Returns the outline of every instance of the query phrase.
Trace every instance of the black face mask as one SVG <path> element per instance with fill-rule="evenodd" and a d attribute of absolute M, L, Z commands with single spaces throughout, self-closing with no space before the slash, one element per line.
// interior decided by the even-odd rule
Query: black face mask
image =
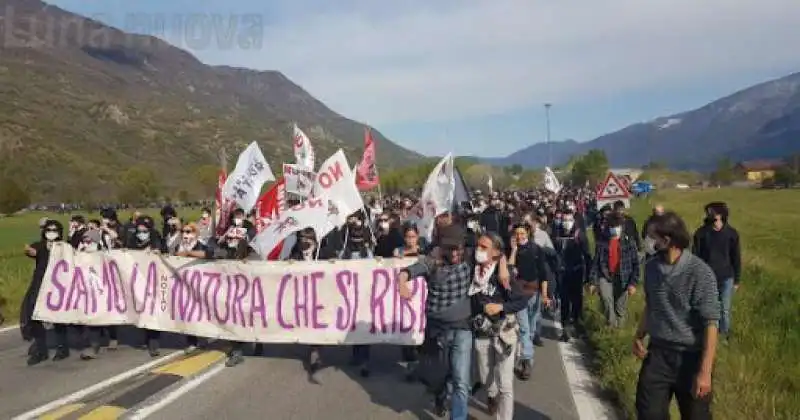
<path fill-rule="evenodd" d="M 309 241 L 302 241 L 300 244 L 300 248 L 302 251 L 306 251 L 312 248 L 313 247 L 313 243 Z"/>

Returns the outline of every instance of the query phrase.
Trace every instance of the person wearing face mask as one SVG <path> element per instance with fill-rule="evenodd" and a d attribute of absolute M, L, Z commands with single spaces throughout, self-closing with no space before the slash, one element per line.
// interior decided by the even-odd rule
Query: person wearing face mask
<path fill-rule="evenodd" d="M 162 231 L 165 236 L 169 228 L 169 224 L 170 220 L 177 217 L 177 213 L 171 202 L 168 200 L 161 209 L 160 214 L 162 218 L 163 223 L 163 227 Z"/>
<path fill-rule="evenodd" d="M 349 216 L 345 232 L 345 239 L 343 259 L 353 259 L 372 258 L 371 233 L 368 227 L 364 225 L 364 221 L 360 212 Z"/>
<path fill-rule="evenodd" d="M 142 213 L 135 209 L 132 213 L 131 218 L 127 221 L 123 227 L 124 235 L 122 239 L 123 248 L 127 248 L 128 244 L 132 243 L 135 239 L 137 232 L 137 221 L 142 217 Z"/>
<path fill-rule="evenodd" d="M 689 250 L 692 240 L 683 220 L 673 212 L 666 212 L 662 215 L 654 217 L 648 227 L 648 245 L 656 256 L 647 261 L 644 268 L 645 306 L 632 345 L 633 354 L 643 360 L 638 378 L 635 407 L 639 419 L 665 419 L 670 417 L 670 405 L 674 394 L 682 419 L 712 419 L 712 374 L 717 344 L 721 307 L 717 288 L 718 280 L 712 268 Z M 645 347 L 645 340 L 649 335 L 649 345 Z"/>
<path fill-rule="evenodd" d="M 29 366 L 35 365 L 47 360 L 49 356 L 47 337 L 47 331 L 43 323 L 32 318 L 39 291 L 47 268 L 51 249 L 56 244 L 63 241 L 64 229 L 60 222 L 48 219 L 41 231 L 41 239 L 35 243 L 25 246 L 25 255 L 35 260 L 33 276 L 22 303 L 20 314 L 20 327 L 23 338 L 27 341 L 33 341 L 27 362 Z M 67 324 L 54 324 L 57 348 L 53 360 L 58 362 L 70 356 L 67 340 Z"/>
<path fill-rule="evenodd" d="M 572 211 L 566 210 L 562 216 L 562 222 L 554 241 L 555 248 L 558 255 L 560 264 L 558 270 L 561 304 L 562 341 L 569 341 L 571 328 L 573 336 L 578 330 L 582 331 L 583 291 L 587 282 L 592 260 L 590 252 L 588 239 L 585 232 L 577 226 Z"/>
<path fill-rule="evenodd" d="M 68 241 L 72 246 L 73 248 L 77 249 L 81 242 L 84 234 L 88 228 L 86 223 L 86 219 L 81 215 L 76 215 L 71 217 L 69 225 Z"/>
<path fill-rule="evenodd" d="M 306 262 L 315 261 L 317 248 L 316 232 L 311 228 L 305 228 L 297 233 L 297 240 L 289 256 L 289 260 L 296 261 L 302 261 Z M 310 375 L 316 374 L 322 367 L 321 351 L 322 347 L 317 345 L 310 345 L 307 359 L 307 368 Z"/>
<path fill-rule="evenodd" d="M 199 219 L 196 224 L 198 228 L 198 238 L 201 243 L 207 244 L 209 239 L 213 236 L 211 210 L 205 207 L 201 211 L 201 215 Z"/>
<path fill-rule="evenodd" d="M 472 389 L 485 387 L 487 392 L 487 405 L 489 413 L 499 420 L 513 420 L 514 404 L 513 390 L 515 363 L 515 351 L 517 346 L 519 327 L 516 314 L 527 306 L 529 298 L 523 291 L 520 282 L 515 281 L 505 282 L 501 281 L 501 273 L 513 278 L 504 253 L 505 246 L 498 234 L 488 233 L 479 238 L 476 245 L 474 275 L 469 294 L 472 300 L 473 312 L 472 320 L 476 361 L 479 373 L 479 386 Z"/>
<path fill-rule="evenodd" d="M 643 249 L 639 232 L 635 220 L 626 213 L 625 203 L 620 200 L 613 203 L 613 211 L 619 215 L 622 219 L 622 228 L 625 235 L 634 240 L 637 250 L 641 250 Z"/>
<path fill-rule="evenodd" d="M 481 227 L 484 232 L 493 232 L 498 233 L 502 237 L 505 233 L 507 236 L 510 223 L 509 219 L 503 211 L 503 202 L 498 198 L 493 198 L 491 205 L 482 212 L 479 219 Z"/>
<path fill-rule="evenodd" d="M 427 282 L 426 319 L 425 340 L 422 346 L 422 357 L 420 373 L 429 390 L 435 397 L 435 414 L 442 417 L 447 411 L 446 402 L 450 396 L 451 420 L 464 420 L 468 419 L 468 403 L 471 389 L 470 376 L 472 365 L 473 334 L 471 328 L 471 302 L 469 291 L 474 274 L 474 259 L 464 255 L 464 231 L 460 226 L 450 225 L 441 229 L 437 248 L 432 251 L 430 256 L 421 257 L 417 262 L 400 271 L 398 281 L 399 295 L 406 299 L 410 298 L 411 290 L 408 283 L 411 278 L 424 277 Z M 501 282 L 508 284 L 509 278 L 501 274 Z"/>
<path fill-rule="evenodd" d="M 178 244 L 170 251 L 170 255 L 188 258 L 211 259 L 208 247 L 199 241 L 198 229 L 195 223 L 190 223 L 181 228 L 180 234 L 181 234 Z M 197 349 L 199 341 L 198 337 L 193 335 L 186 335 L 187 343 L 184 351 L 187 355 Z"/>
<path fill-rule="evenodd" d="M 180 219 L 174 217 L 167 220 L 166 229 L 164 232 L 164 238 L 161 251 L 166 254 L 175 255 L 182 241 L 183 235 L 181 230 L 182 226 Z"/>
<path fill-rule="evenodd" d="M 383 214 L 378 217 L 377 221 L 376 244 L 374 254 L 376 257 L 387 258 L 391 258 L 394 254 L 394 250 L 403 244 L 403 238 L 398 228 L 391 225 L 389 214 Z"/>
<path fill-rule="evenodd" d="M 541 338 L 542 326 L 542 309 L 550 305 L 548 287 L 555 277 L 548 262 L 548 258 L 543 248 L 530 239 L 531 233 L 527 225 L 519 225 L 514 228 L 509 264 L 513 267 L 514 275 L 521 285 L 523 291 L 528 298 L 526 306 L 516 315 L 520 326 L 520 336 L 522 351 L 517 370 L 520 380 L 526 381 L 530 379 L 535 355 L 535 346 L 544 346 Z"/>
<path fill-rule="evenodd" d="M 139 250 L 160 253 L 162 248 L 162 238 L 155 229 L 154 220 L 148 216 L 141 216 L 135 221 L 136 229 L 135 233 L 126 248 L 133 250 Z M 156 357 L 160 355 L 159 347 L 160 331 L 145 329 L 145 338 L 146 346 L 151 357 Z"/>
<path fill-rule="evenodd" d="M 729 224 L 729 213 L 728 206 L 721 202 L 712 202 L 705 206 L 706 217 L 703 225 L 695 232 L 693 239 L 692 252 L 710 266 L 716 276 L 721 306 L 721 313 L 719 325 L 719 332 L 729 339 L 731 328 L 731 312 L 733 295 L 739 288 L 741 273 L 741 252 L 739 235 L 737 230 Z"/>
<path fill-rule="evenodd" d="M 245 213 L 240 207 L 233 212 L 230 225 L 220 241 L 222 245 L 226 250 L 229 258 L 235 258 L 235 255 L 244 253 L 249 247 L 249 243 L 255 236 L 255 227 L 250 221 L 246 220 Z"/>
<path fill-rule="evenodd" d="M 598 241 L 590 275 L 591 282 L 599 291 L 605 317 L 608 325 L 614 328 L 619 328 L 624 324 L 624 320 L 627 314 L 627 305 L 628 297 L 634 295 L 639 282 L 640 270 L 640 261 L 637 248 L 634 240 L 624 233 L 623 229 L 624 219 L 617 213 L 611 213 L 607 218 L 608 231 L 607 235 L 608 241 Z"/>

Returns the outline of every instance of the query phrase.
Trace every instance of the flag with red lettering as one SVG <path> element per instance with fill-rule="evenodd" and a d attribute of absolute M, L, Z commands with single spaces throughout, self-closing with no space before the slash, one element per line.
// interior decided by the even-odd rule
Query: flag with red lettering
<path fill-rule="evenodd" d="M 310 171 L 314 171 L 315 155 L 314 150 L 308 137 L 295 123 L 293 126 L 293 149 L 297 165 L 298 165 Z"/>
<path fill-rule="evenodd" d="M 319 237 L 323 237 L 332 230 L 343 225 L 349 215 L 361 210 L 364 206 L 362 198 L 356 186 L 355 177 L 348 163 L 344 152 L 340 149 L 319 166 L 312 197 L 325 199 L 328 204 L 327 227 Z"/>
<path fill-rule="evenodd" d="M 361 162 L 357 165 L 356 174 L 356 185 L 360 191 L 366 191 L 375 188 L 379 185 L 379 178 L 376 161 L 376 145 L 369 129 L 370 128 L 365 128 L 365 144 Z"/>

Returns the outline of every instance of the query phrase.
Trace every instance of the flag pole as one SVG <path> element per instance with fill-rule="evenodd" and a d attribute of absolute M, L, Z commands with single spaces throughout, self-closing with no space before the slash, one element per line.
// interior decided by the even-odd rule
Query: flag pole
<path fill-rule="evenodd" d="M 214 191 L 212 205 L 212 228 L 211 230 L 215 236 L 218 222 L 217 217 L 217 211 L 222 209 L 217 208 L 216 192 L 219 187 L 219 173 L 217 173 L 216 181 L 216 185 L 214 187 Z M 227 157 L 225 147 L 221 146 L 218 152 L 218 157 L 221 170 L 227 174 Z"/>

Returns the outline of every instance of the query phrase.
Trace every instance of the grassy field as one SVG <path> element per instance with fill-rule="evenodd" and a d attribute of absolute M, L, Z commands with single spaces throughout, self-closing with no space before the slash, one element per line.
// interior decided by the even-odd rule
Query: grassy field
<path fill-rule="evenodd" d="M 40 239 L 40 232 L 38 226 L 39 219 L 45 216 L 56 219 L 63 223 L 65 228 L 65 235 L 68 227 L 69 214 L 61 215 L 50 213 L 43 213 L 33 212 L 17 216 L 0 218 L 0 302 L 5 302 L 0 308 L 7 319 L 6 323 L 13 324 L 17 322 L 20 302 L 24 296 L 31 278 L 33 267 L 33 260 L 23 255 L 24 245 Z M 199 215 L 199 209 L 178 209 L 179 216 L 188 218 L 188 220 L 196 220 Z M 160 224 L 159 209 L 149 209 L 142 212 L 153 217 Z M 130 218 L 130 213 L 119 213 L 120 220 L 126 220 Z M 96 218 L 100 219 L 98 215 L 90 215 L 85 212 L 79 212 L 89 219 Z"/>
<path fill-rule="evenodd" d="M 800 327 L 800 272 L 800 255 L 793 246 L 800 238 L 800 191 L 766 191 L 731 189 L 715 189 L 702 191 L 667 191 L 647 201 L 637 201 L 632 210 L 639 227 L 649 214 L 652 204 L 661 203 L 668 209 L 678 212 L 692 230 L 700 225 L 704 205 L 711 201 L 726 201 L 731 209 L 730 223 L 739 231 L 742 245 L 743 271 L 741 286 L 733 299 L 733 334 L 730 341 L 719 346 L 714 381 L 715 402 L 713 410 L 716 419 L 800 419 Z M 643 296 L 639 293 L 630 301 L 628 325 L 617 332 L 604 328 L 597 298 L 591 298 L 587 308 L 587 322 L 591 342 L 596 351 L 596 365 L 602 385 L 614 394 L 628 418 L 636 418 L 633 409 L 636 383 L 640 362 L 631 355 L 632 338 L 643 307 Z"/>

